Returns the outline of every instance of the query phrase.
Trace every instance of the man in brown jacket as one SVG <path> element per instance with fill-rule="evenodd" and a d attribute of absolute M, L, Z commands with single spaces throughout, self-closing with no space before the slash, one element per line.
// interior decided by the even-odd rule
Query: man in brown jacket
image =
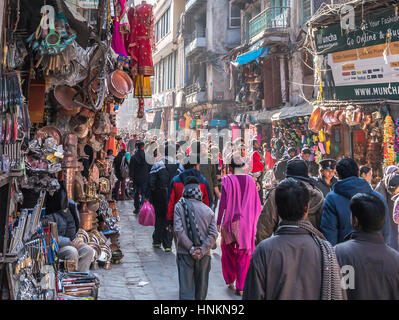
<path fill-rule="evenodd" d="M 313 180 L 308 177 L 308 167 L 304 160 L 292 159 L 287 163 L 287 178 L 292 178 L 300 181 L 304 183 L 309 191 L 310 195 L 309 212 L 308 219 L 316 229 L 319 229 L 323 207 L 324 201 L 324 197 L 322 193 L 314 184 Z M 275 199 L 275 189 L 272 189 L 268 194 L 257 224 L 257 232 L 255 241 L 257 246 L 262 240 L 269 238 L 276 231 L 280 219 L 277 213 L 277 209 Z"/>

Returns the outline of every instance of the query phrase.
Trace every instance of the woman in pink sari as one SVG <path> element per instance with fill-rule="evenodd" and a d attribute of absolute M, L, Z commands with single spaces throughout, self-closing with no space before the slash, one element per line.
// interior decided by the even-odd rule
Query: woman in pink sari
<path fill-rule="evenodd" d="M 245 162 L 234 157 L 231 161 L 230 168 L 231 173 L 222 179 L 222 184 L 221 199 L 219 209 L 217 225 L 222 237 L 221 243 L 222 257 L 221 259 L 223 275 L 227 285 L 233 289 L 235 284 L 236 294 L 242 295 L 246 276 L 250 262 L 251 257 L 255 249 L 255 238 L 257 227 L 258 218 L 262 209 L 260 200 L 256 185 L 252 177 L 245 173 Z"/>

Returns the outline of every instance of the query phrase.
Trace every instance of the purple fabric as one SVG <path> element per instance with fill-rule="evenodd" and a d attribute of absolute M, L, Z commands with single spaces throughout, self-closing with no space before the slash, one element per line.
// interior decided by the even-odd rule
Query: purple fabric
<path fill-rule="evenodd" d="M 237 233 L 233 231 L 238 231 L 238 249 L 245 250 L 249 253 L 252 253 L 255 248 L 255 242 L 256 228 L 259 216 L 262 209 L 256 185 L 252 177 L 248 175 L 234 176 L 236 175 L 228 175 L 222 179 L 223 192 L 222 197 L 225 203 L 221 203 L 219 208 L 218 225 L 220 225 L 219 221 L 223 220 L 222 228 L 229 236 Z M 233 230 L 232 223 L 236 221 L 239 220 L 239 230 Z"/>

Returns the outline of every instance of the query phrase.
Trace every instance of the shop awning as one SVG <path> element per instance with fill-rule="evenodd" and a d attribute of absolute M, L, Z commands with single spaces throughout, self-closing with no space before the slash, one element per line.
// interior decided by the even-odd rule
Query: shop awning
<path fill-rule="evenodd" d="M 303 103 L 303 104 L 296 106 L 290 107 L 286 107 L 279 110 L 275 111 L 271 118 L 271 121 L 277 121 L 291 118 L 295 117 L 306 116 L 311 115 L 313 111 L 313 107 L 311 104 L 307 103 Z"/>
<path fill-rule="evenodd" d="M 236 60 L 232 62 L 233 65 L 237 67 L 248 63 L 258 58 L 263 58 L 267 56 L 269 52 L 269 47 L 265 46 L 267 47 L 262 47 L 258 49 L 253 50 L 251 46 L 250 51 L 249 51 L 239 56 L 238 56 Z"/>

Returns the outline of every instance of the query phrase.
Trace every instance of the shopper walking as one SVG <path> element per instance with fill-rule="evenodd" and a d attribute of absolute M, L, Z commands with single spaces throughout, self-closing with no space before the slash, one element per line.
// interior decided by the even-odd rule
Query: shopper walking
<path fill-rule="evenodd" d="M 125 154 L 126 156 L 126 150 L 123 148 L 121 148 L 118 154 L 115 158 L 113 163 L 114 165 L 114 170 L 117 181 L 115 185 L 114 194 L 115 199 L 121 201 L 125 200 L 125 191 L 126 179 L 129 175 L 129 174 L 128 170 L 126 176 L 126 168 L 130 168 L 127 166 Z"/>
<path fill-rule="evenodd" d="M 134 203 L 135 210 L 134 213 L 138 214 L 142 205 L 143 205 L 145 200 L 148 184 L 149 178 L 149 174 L 151 167 L 146 160 L 144 148 L 145 145 L 144 142 L 139 142 L 138 147 L 130 162 L 130 177 L 132 180 L 135 188 Z"/>
<path fill-rule="evenodd" d="M 202 193 L 200 188 L 198 179 L 194 177 L 188 177 L 185 181 L 183 196 L 176 205 L 174 212 L 174 230 L 177 252 L 177 263 L 179 279 L 179 296 L 180 300 L 205 300 L 207 295 L 208 287 L 209 274 L 211 267 L 211 259 L 210 250 L 216 242 L 218 234 L 216 227 L 215 217 L 213 211 L 206 205 L 202 201 Z"/>
<path fill-rule="evenodd" d="M 168 209 L 168 191 L 170 183 L 175 176 L 184 171 L 182 166 L 174 157 L 176 151 L 173 144 L 165 143 L 165 156 L 158 162 L 153 165 L 150 172 L 148 193 L 147 191 L 147 197 L 153 206 L 155 211 L 155 229 L 152 237 L 153 239 L 153 247 L 158 248 L 163 247 L 166 252 L 170 252 L 172 244 L 173 234 L 167 230 L 167 220 L 166 220 Z"/>
<path fill-rule="evenodd" d="M 208 153 L 208 149 L 206 144 L 205 143 L 201 143 L 201 156 L 202 156 L 207 159 L 207 163 L 200 163 L 200 170 L 201 174 L 205 177 L 209 185 L 210 189 L 210 193 L 209 197 L 212 198 L 212 202 L 213 204 L 211 209 L 214 210 L 217 202 L 216 194 L 218 193 L 217 182 L 217 165 L 212 163 L 211 155 Z"/>
<path fill-rule="evenodd" d="M 349 266 L 353 268 L 353 273 L 348 275 L 355 278 L 350 279 L 345 283 L 347 287 L 347 295 L 349 300 L 399 300 L 399 253 L 385 244 L 383 238 L 380 233 L 385 223 L 385 206 L 382 200 L 378 197 L 372 194 L 366 194 L 363 193 L 355 195 L 351 200 L 350 207 L 354 232 L 347 237 L 347 241 L 337 245 L 335 249 L 340 267 Z"/>
<path fill-rule="evenodd" d="M 387 243 L 389 240 L 389 216 L 388 207 L 382 195 L 372 189 L 367 181 L 359 177 L 359 168 L 356 162 L 350 158 L 343 158 L 337 164 L 336 169 L 339 180 L 333 187 L 333 191 L 328 194 L 325 200 L 320 227 L 327 240 L 333 245 L 343 242 L 345 237 L 353 231 L 350 216 L 350 201 L 355 194 L 362 193 L 370 193 L 375 195 L 383 201 L 386 208 L 386 222 L 382 231 L 384 239 Z"/>
<path fill-rule="evenodd" d="M 169 188 L 169 194 L 168 211 L 167 218 L 169 229 L 173 223 L 173 217 L 175 205 L 176 205 L 183 195 L 184 186 L 184 182 L 189 176 L 193 176 L 198 179 L 200 188 L 202 193 L 202 199 L 203 203 L 212 208 L 212 198 L 208 196 L 211 192 L 208 183 L 205 177 L 201 174 L 199 170 L 200 166 L 200 155 L 194 151 L 194 152 L 191 156 L 187 156 L 186 161 L 183 172 L 173 178 Z M 191 148 L 193 150 L 199 150 L 199 145 L 194 145 L 194 143 Z"/>
<path fill-rule="evenodd" d="M 309 207 L 310 194 L 307 186 L 303 182 L 289 178 L 279 184 L 275 190 L 275 197 L 278 214 L 282 221 L 274 236 L 261 242 L 257 247 L 252 258 L 246 279 L 243 299 L 248 300 L 345 300 L 345 294 L 341 287 L 341 278 L 339 266 L 333 249 L 331 245 L 318 230 L 314 228 L 307 218 Z"/>
<path fill-rule="evenodd" d="M 294 159 L 288 161 L 286 173 L 287 178 L 291 178 L 303 182 L 308 189 L 310 195 L 309 210 L 307 218 L 313 226 L 314 228 L 319 229 L 322 215 L 324 200 L 322 192 L 316 187 L 313 179 L 309 178 L 308 173 L 308 167 L 304 160 Z M 270 237 L 277 230 L 280 219 L 278 215 L 275 199 L 275 189 L 273 189 L 268 192 L 257 226 L 256 244 L 260 243 L 261 241 Z"/>
<path fill-rule="evenodd" d="M 236 294 L 242 295 L 246 275 L 252 254 L 255 248 L 255 238 L 257 221 L 262 208 L 256 184 L 251 176 L 244 174 L 245 164 L 246 163 L 233 155 L 230 164 L 230 174 L 222 179 L 221 201 L 220 201 L 217 225 L 222 237 L 221 241 L 222 259 L 221 257 L 223 275 L 226 283 L 230 288 L 234 288 L 234 281 L 235 283 Z"/>

